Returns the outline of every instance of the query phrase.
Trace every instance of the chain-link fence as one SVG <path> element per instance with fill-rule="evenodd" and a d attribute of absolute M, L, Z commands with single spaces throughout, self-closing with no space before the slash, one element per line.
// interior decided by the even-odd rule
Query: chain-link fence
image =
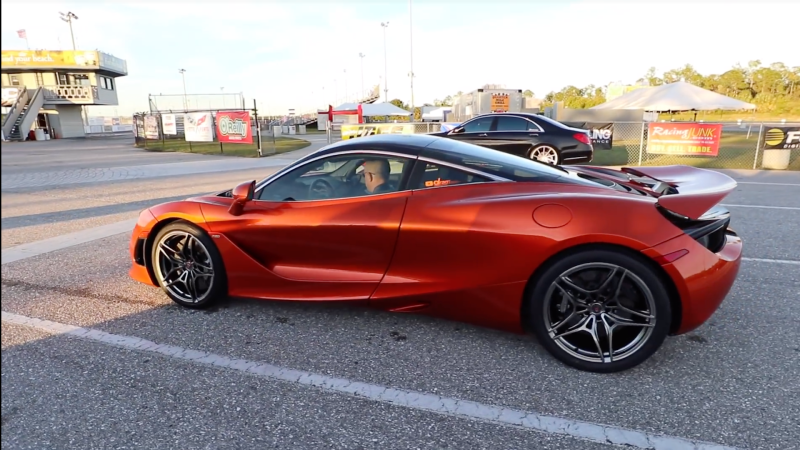
<path fill-rule="evenodd" d="M 133 130 L 136 147 L 154 151 L 182 152 L 208 154 L 224 154 L 255 157 L 297 150 L 310 145 L 309 141 L 288 138 L 281 135 L 275 136 L 272 131 L 277 121 L 249 115 L 247 110 L 235 109 L 185 113 L 172 113 L 158 112 L 137 114 L 133 115 Z M 236 117 L 249 117 L 248 123 L 230 121 L 231 114 L 240 114 Z M 291 126 L 299 134 L 305 134 L 305 125 Z M 223 125 L 218 126 L 218 120 L 226 121 Z M 232 139 L 234 135 L 239 137 Z M 241 142 L 236 141 L 243 138 Z"/>
<path fill-rule="evenodd" d="M 605 145 L 595 145 L 593 161 L 588 164 L 605 166 L 640 165 L 644 166 L 665 165 L 689 165 L 698 167 L 722 169 L 776 169 L 800 170 L 800 123 L 738 123 L 630 122 L 587 124 L 611 131 L 610 139 L 604 140 Z M 382 133 L 425 134 L 452 128 L 456 124 L 444 124 L 435 122 L 419 123 L 400 123 L 348 125 L 348 133 L 343 133 L 344 139 L 370 134 Z M 650 136 L 651 128 L 657 136 Z"/>

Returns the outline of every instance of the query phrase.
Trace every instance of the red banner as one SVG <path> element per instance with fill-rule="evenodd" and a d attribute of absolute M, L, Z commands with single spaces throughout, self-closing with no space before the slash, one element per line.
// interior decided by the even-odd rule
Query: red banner
<path fill-rule="evenodd" d="M 251 128 L 250 116 L 248 111 L 227 111 L 225 112 L 217 112 L 216 117 L 216 133 L 219 141 L 225 143 L 234 143 L 253 144 L 253 139 Z"/>
<path fill-rule="evenodd" d="M 718 156 L 722 125 L 718 124 L 683 123 L 649 123 L 649 129 L 647 147 L 647 153 L 654 154 L 680 155 L 687 156 L 707 156 L 714 157 Z"/>

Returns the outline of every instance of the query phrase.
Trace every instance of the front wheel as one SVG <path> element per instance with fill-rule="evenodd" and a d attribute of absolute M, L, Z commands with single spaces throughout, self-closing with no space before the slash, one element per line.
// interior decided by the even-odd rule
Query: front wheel
<path fill-rule="evenodd" d="M 560 153 L 557 148 L 549 145 L 537 145 L 530 150 L 529 155 L 530 159 L 552 165 L 559 165 L 561 162 Z"/>
<path fill-rule="evenodd" d="M 566 364 L 584 371 L 607 373 L 628 370 L 644 362 L 659 349 L 670 329 L 671 307 L 667 292 L 659 276 L 639 260 L 622 252 L 610 250 L 592 250 L 570 255 L 559 260 L 548 268 L 539 278 L 530 298 L 529 312 L 534 332 L 542 345 L 555 357 Z"/>
<path fill-rule="evenodd" d="M 204 308 L 226 296 L 226 275 L 221 255 L 211 239 L 205 232 L 190 224 L 182 222 L 177 222 L 168 225 L 158 232 L 154 240 L 151 259 L 155 276 L 159 285 L 174 302 L 180 305 L 192 308 Z"/>

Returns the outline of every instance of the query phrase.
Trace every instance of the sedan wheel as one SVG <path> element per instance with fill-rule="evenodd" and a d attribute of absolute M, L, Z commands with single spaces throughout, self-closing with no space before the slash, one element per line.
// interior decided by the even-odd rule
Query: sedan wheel
<path fill-rule="evenodd" d="M 557 150 L 553 147 L 548 145 L 542 145 L 536 147 L 531 150 L 530 154 L 530 158 L 537 161 L 552 165 L 557 165 L 560 163 L 559 158 L 559 154 Z"/>
<path fill-rule="evenodd" d="M 668 297 L 661 281 L 647 266 L 624 254 L 606 251 L 596 251 L 589 254 L 577 254 L 560 261 L 550 268 L 541 280 L 547 283 L 537 286 L 532 313 L 539 317 L 534 322 L 536 332 L 542 343 L 553 355 L 570 365 L 585 370 L 600 372 L 615 372 L 636 366 L 651 356 L 662 343 L 669 330 L 670 308 Z"/>
<path fill-rule="evenodd" d="M 180 305 L 197 308 L 205 307 L 224 295 L 224 268 L 217 249 L 205 233 L 188 224 L 178 223 L 169 225 L 160 232 L 154 241 L 152 257 L 153 267 L 158 283 L 171 299 Z"/>

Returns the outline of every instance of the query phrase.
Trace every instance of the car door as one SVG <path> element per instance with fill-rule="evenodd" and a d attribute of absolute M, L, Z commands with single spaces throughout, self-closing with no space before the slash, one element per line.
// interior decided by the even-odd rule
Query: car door
<path fill-rule="evenodd" d="M 334 155 L 310 161 L 270 182 L 258 191 L 256 198 L 245 205 L 242 214 L 235 216 L 228 214 L 225 221 L 209 222 L 212 231 L 219 231 L 280 280 L 271 284 L 266 279 L 261 291 L 276 299 L 330 300 L 367 299 L 383 278 L 391 259 L 409 193 L 403 186 L 405 176 L 411 169 L 414 160 L 400 155 L 365 152 Z M 369 193 L 365 187 L 365 178 L 372 175 L 363 171 L 364 161 L 381 161 L 389 166 L 389 188 L 380 193 Z"/>
<path fill-rule="evenodd" d="M 490 134 L 495 120 L 495 116 L 485 116 L 472 119 L 462 124 L 451 131 L 446 137 L 477 145 L 486 146 L 490 140 Z"/>
<path fill-rule="evenodd" d="M 541 127 L 529 120 L 522 117 L 509 115 L 511 116 L 498 116 L 496 121 L 495 130 L 491 133 L 496 136 L 493 140 L 498 143 L 492 148 L 508 153 L 520 156 L 527 156 L 529 150 L 534 146 L 540 142 L 540 136 L 542 132 Z"/>

